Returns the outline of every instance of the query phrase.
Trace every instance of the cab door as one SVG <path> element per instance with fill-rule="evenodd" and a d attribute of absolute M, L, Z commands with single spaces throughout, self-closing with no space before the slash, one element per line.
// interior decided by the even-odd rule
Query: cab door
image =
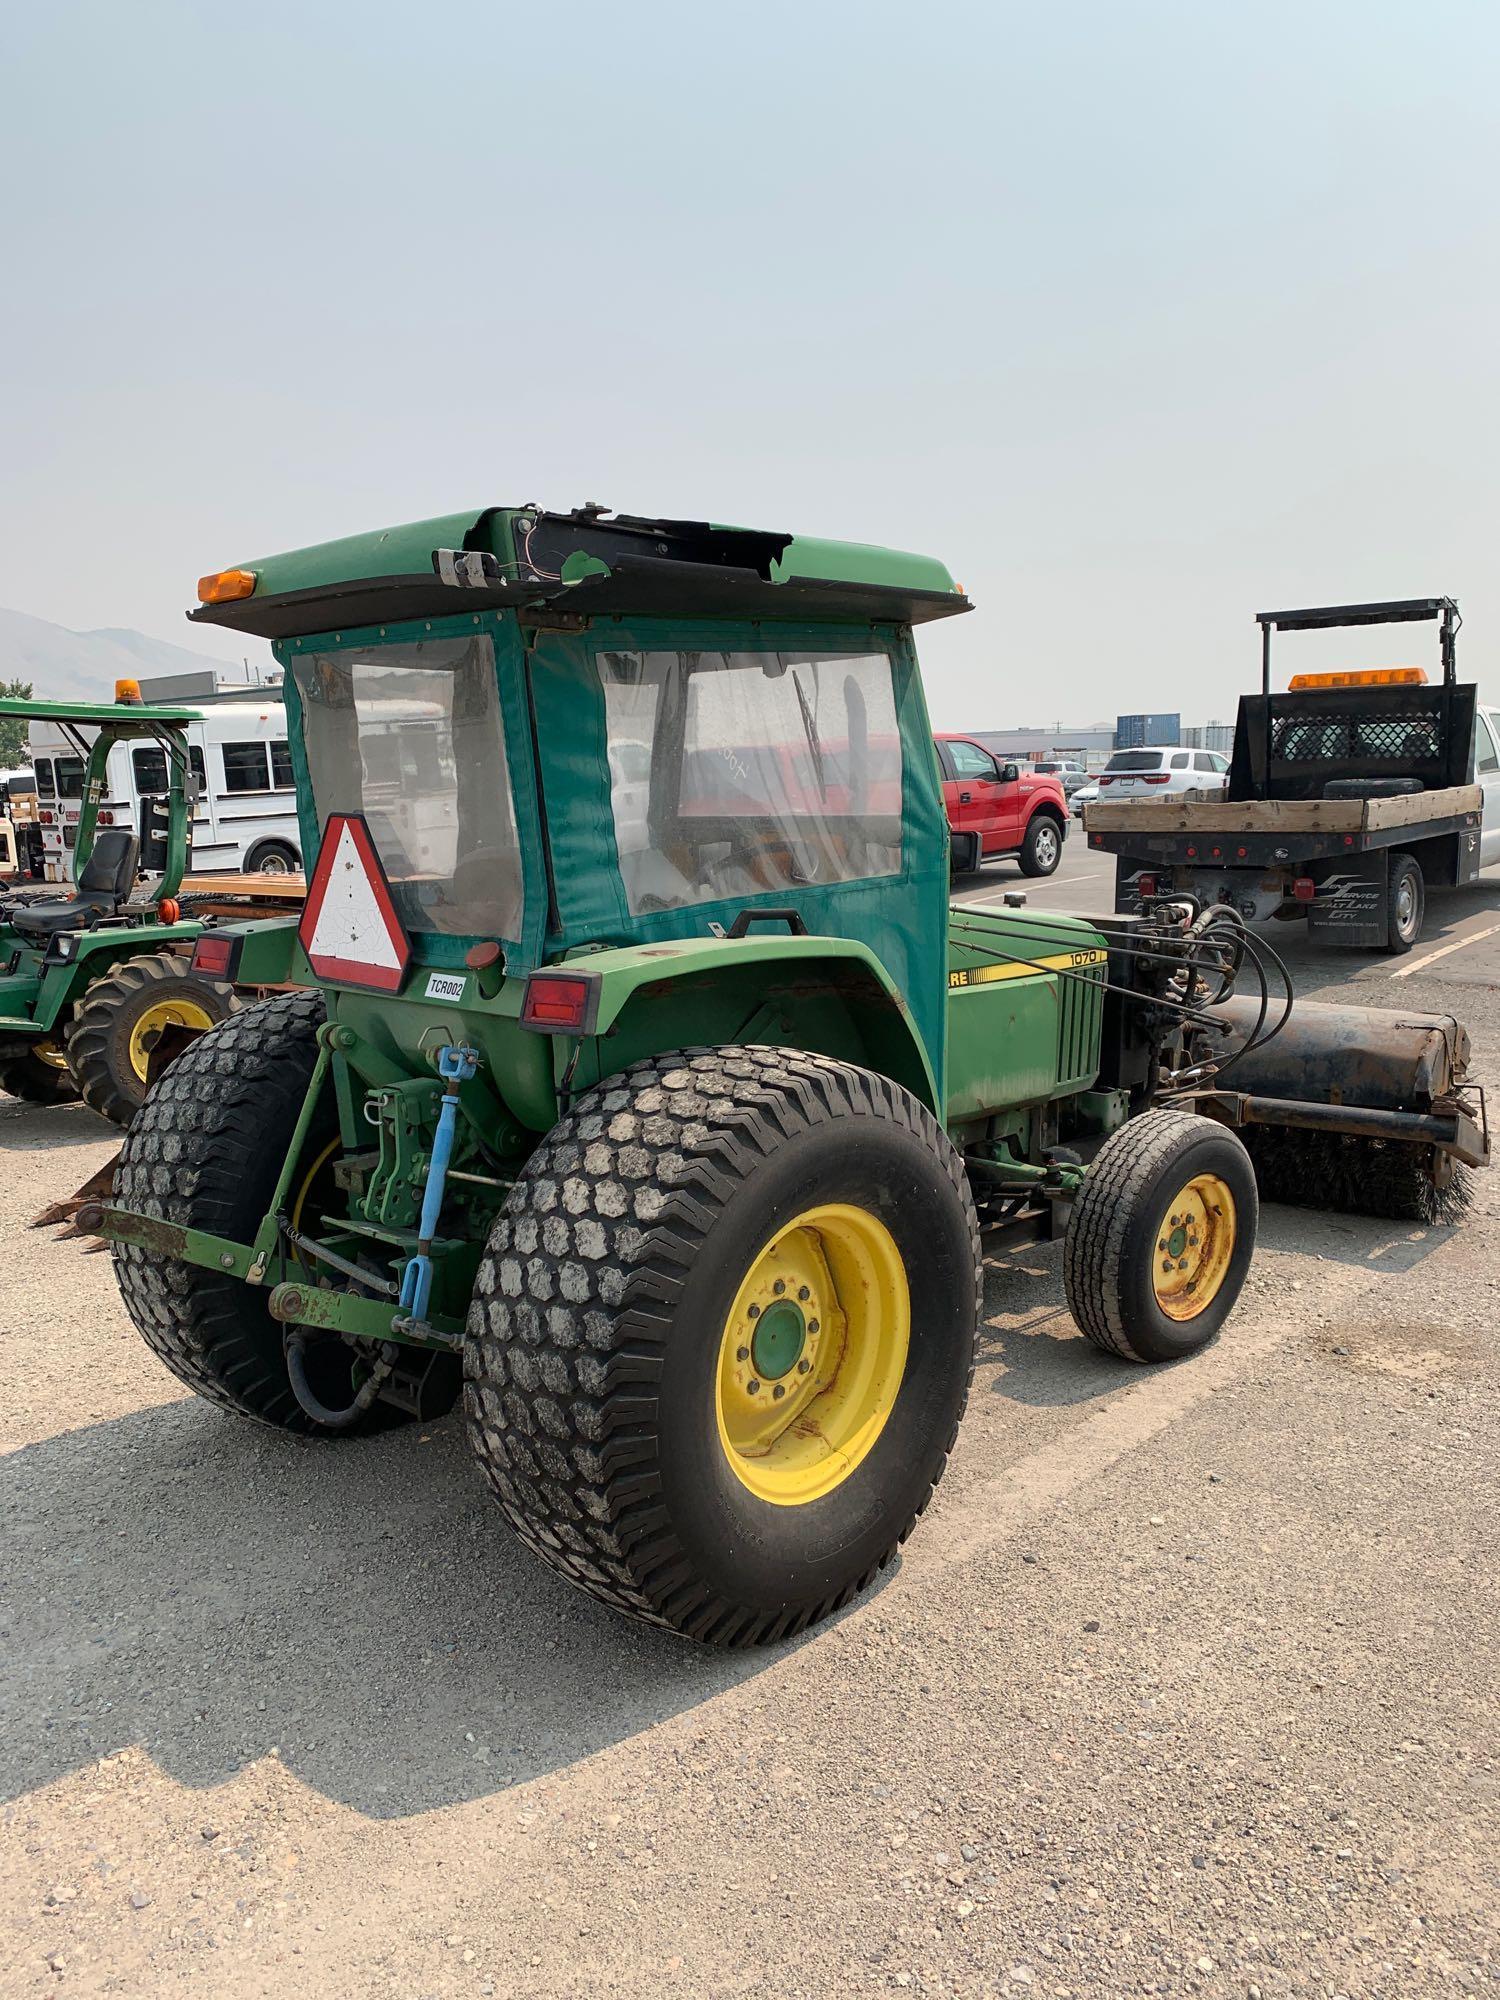
<path fill-rule="evenodd" d="M 1500 716 L 1494 711 L 1478 710 L 1476 714 L 1475 741 L 1475 780 L 1482 789 L 1482 816 L 1480 842 L 1480 867 L 1488 867 L 1500 861 Z"/>
<path fill-rule="evenodd" d="M 1014 828 L 1007 823 L 1015 818 L 1014 789 L 1001 783 L 999 768 L 992 754 L 982 746 L 966 739 L 948 738 L 943 743 L 953 782 L 944 785 L 951 825 L 958 831 L 979 833 L 981 854 L 997 853 L 1015 844 Z"/>

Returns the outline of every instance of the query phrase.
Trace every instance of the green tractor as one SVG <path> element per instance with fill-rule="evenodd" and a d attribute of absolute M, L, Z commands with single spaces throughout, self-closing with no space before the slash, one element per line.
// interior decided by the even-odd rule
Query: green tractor
<path fill-rule="evenodd" d="M 1291 996 L 1238 916 L 1180 901 L 1097 920 L 949 903 L 949 838 L 912 628 L 969 607 L 940 563 L 879 549 L 679 521 L 611 517 L 592 505 L 568 514 L 500 507 L 323 545 L 204 578 L 198 616 L 274 640 L 284 679 L 305 852 L 319 854 L 301 921 L 249 923 L 202 940 L 197 963 L 213 977 L 302 988 L 241 1011 L 200 1038 L 154 1085 L 126 1138 L 113 1199 L 78 1219 L 110 1240 L 126 1308 L 148 1344 L 186 1384 L 224 1408 L 304 1436 L 346 1435 L 440 1414 L 463 1392 L 472 1447 L 510 1525 L 564 1577 L 624 1612 L 720 1645 L 778 1640 L 843 1606 L 894 1557 L 942 1475 L 970 1389 L 984 1250 L 1061 1229 L 1071 1311 L 1089 1339 L 1128 1362 L 1172 1362 L 1204 1346 L 1234 1307 L 1255 1247 L 1258 1180 L 1239 1128 L 1265 1140 L 1263 1172 L 1316 1197 L 1332 1176 L 1328 1148 L 1388 1159 L 1381 1198 L 1396 1212 L 1438 1213 L 1488 1152 L 1456 1022 L 1406 1016 L 1382 1038 L 1299 1009 L 1306 1090 L 1270 1090 Z"/>
<path fill-rule="evenodd" d="M 0 715 L 58 726 L 85 765 L 73 857 L 72 894 L 20 886 L 0 893 L 0 1091 L 44 1105 L 83 1098 L 94 1110 L 126 1126 L 144 1097 L 153 1056 L 181 1033 L 202 1032 L 225 1018 L 238 1004 L 229 985 L 190 972 L 190 955 L 204 925 L 182 917 L 177 895 L 190 850 L 190 789 L 185 731 L 195 712 L 127 699 L 108 704 L 0 699 Z M 109 754 L 118 743 L 151 742 L 162 752 L 167 770 L 168 794 L 143 801 L 141 825 L 117 824 L 107 806 Z"/>

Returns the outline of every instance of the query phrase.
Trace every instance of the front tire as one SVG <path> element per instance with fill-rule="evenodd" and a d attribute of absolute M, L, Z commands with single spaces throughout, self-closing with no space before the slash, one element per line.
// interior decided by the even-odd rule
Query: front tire
<path fill-rule="evenodd" d="M 1058 821 L 1045 811 L 1038 811 L 1028 824 L 1019 857 L 1020 872 L 1029 877 L 1045 877 L 1055 872 L 1060 862 L 1063 845 L 1063 831 Z"/>
<path fill-rule="evenodd" d="M 1080 1330 L 1099 1348 L 1133 1362 L 1177 1360 L 1202 1348 L 1220 1328 L 1240 1294 L 1253 1254 L 1259 1207 L 1255 1175 L 1245 1148 L 1233 1133 L 1209 1118 L 1165 1107 L 1144 1113 L 1119 1128 L 1096 1153 L 1070 1217 L 1064 1247 L 1064 1282 L 1069 1308 Z"/>
<path fill-rule="evenodd" d="M 119 962 L 85 989 L 66 1034 L 68 1060 L 82 1097 L 95 1112 L 127 1128 L 146 1095 L 150 1053 L 166 1027 L 179 1027 L 203 1033 L 238 1009 L 239 1002 L 231 985 L 194 977 L 183 958 L 166 951 Z"/>
<path fill-rule="evenodd" d="M 570 1581 L 622 1611 L 713 1644 L 744 1646 L 784 1638 L 846 1604 L 895 1555 L 942 1475 L 969 1389 L 979 1291 L 978 1227 L 961 1160 L 947 1135 L 917 1098 L 885 1078 L 815 1055 L 761 1047 L 674 1052 L 638 1064 L 587 1093 L 534 1154 L 490 1236 L 468 1321 L 466 1405 L 472 1446 L 508 1520 L 530 1547 Z"/>

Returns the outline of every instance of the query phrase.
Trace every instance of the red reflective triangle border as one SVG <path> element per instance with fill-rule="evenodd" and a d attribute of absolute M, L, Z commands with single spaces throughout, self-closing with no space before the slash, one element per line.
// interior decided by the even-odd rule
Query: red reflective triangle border
<path fill-rule="evenodd" d="M 397 992 L 404 981 L 411 957 L 411 944 L 396 912 L 388 881 L 363 815 L 334 813 L 328 817 L 297 935 L 316 975 L 338 984 L 383 992 Z M 363 961 L 345 959 L 323 952 L 314 953 L 312 943 L 344 829 L 349 830 L 378 910 L 399 961 L 396 967 L 377 967 Z"/>

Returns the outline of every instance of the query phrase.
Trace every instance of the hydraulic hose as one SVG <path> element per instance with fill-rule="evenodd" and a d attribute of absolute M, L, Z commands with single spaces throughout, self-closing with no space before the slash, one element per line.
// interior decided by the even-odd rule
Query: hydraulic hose
<path fill-rule="evenodd" d="M 312 1389 L 306 1371 L 305 1351 L 308 1330 L 295 1326 L 286 1333 L 285 1352 L 289 1383 L 296 1401 L 305 1414 L 328 1430 L 348 1429 L 373 1405 L 384 1381 L 393 1371 L 394 1343 L 384 1343 L 380 1357 L 347 1408 L 335 1409 L 323 1404 Z"/>

